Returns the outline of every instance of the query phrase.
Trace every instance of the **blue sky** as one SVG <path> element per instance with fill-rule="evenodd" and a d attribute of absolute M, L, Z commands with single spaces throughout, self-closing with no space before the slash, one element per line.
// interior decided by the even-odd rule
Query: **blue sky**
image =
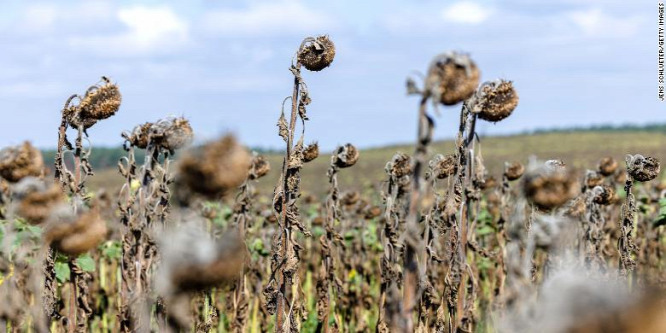
<path fill-rule="evenodd" d="M 290 60 L 304 36 L 328 33 L 338 47 L 333 66 L 319 73 L 304 73 L 312 99 L 306 136 L 328 149 L 349 141 L 363 147 L 413 141 L 415 136 L 417 99 L 405 96 L 405 77 L 414 71 L 424 72 L 432 56 L 447 50 L 468 51 L 482 70 L 482 80 L 501 78 L 513 80 L 521 99 L 513 116 L 497 124 L 484 123 L 478 129 L 481 134 L 505 134 L 531 129 L 607 123 L 637 123 L 666 122 L 663 104 L 657 101 L 657 6 L 655 1 L 573 0 L 541 1 L 516 0 L 408 1 L 380 0 L 348 1 L 307 1 L 285 0 L 255 1 L 29 1 L 1 0 L 0 5 L 0 147 L 29 139 L 42 148 L 55 146 L 60 108 L 70 94 L 81 93 L 104 74 L 119 83 L 124 101 L 117 115 L 94 126 L 89 132 L 95 145 L 120 145 L 120 132 L 137 124 L 170 115 L 182 115 L 190 119 L 198 140 L 210 139 L 230 130 L 248 145 L 279 148 L 283 145 L 275 126 L 284 97 L 291 94 Z M 456 129 L 458 107 L 441 109 L 435 134 L 436 138 L 452 138 Z"/>

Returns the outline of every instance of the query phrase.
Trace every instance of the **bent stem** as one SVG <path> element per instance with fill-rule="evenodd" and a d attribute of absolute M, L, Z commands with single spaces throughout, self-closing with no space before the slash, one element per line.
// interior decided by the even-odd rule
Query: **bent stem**
<path fill-rule="evenodd" d="M 420 302 L 421 288 L 423 277 L 419 272 L 425 269 L 419 269 L 419 265 L 425 265 L 425 262 L 417 263 L 417 253 L 424 257 L 425 246 L 419 226 L 421 198 L 425 192 L 425 187 L 421 186 L 422 180 L 422 168 L 425 163 L 428 145 L 432 138 L 432 131 L 433 123 L 426 111 L 427 107 L 427 102 L 430 96 L 429 92 L 424 92 L 422 96 L 419 108 L 418 131 L 418 135 L 414 157 L 414 163 L 411 196 L 410 197 L 408 214 L 406 218 L 406 226 L 405 259 L 403 268 L 404 280 L 404 284 L 402 308 L 402 318 L 405 331 L 409 332 L 413 331 L 413 312 L 416 305 Z"/>

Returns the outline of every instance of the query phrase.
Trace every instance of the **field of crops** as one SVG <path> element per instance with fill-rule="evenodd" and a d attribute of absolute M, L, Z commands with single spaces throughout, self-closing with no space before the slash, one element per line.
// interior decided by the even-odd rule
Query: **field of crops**
<path fill-rule="evenodd" d="M 283 155 L 253 153 L 231 135 L 193 146 L 196 131 L 184 117 L 169 117 L 121 129 L 125 153 L 114 170 L 92 170 L 89 128 L 122 111 L 121 88 L 107 77 L 81 93 L 65 99 L 61 122 L 53 127 L 58 136 L 54 165 L 46 165 L 42 153 L 28 142 L 0 150 L 0 325 L 6 332 L 182 332 L 665 332 L 666 182 L 661 180 L 659 160 L 665 158 L 665 134 L 632 132 L 577 132 L 483 138 L 475 131 L 479 121 L 498 125 L 520 107 L 518 94 L 511 81 L 500 79 L 480 83 L 480 69 L 467 54 L 448 52 L 435 56 L 422 78 L 407 78 L 408 98 L 414 98 L 417 139 L 412 145 L 362 150 L 348 143 L 327 154 L 319 151 L 316 134 L 307 131 L 309 97 L 308 75 L 326 75 L 326 68 L 334 65 L 335 45 L 326 35 L 303 40 L 286 75 L 293 75 L 293 84 L 276 115 L 275 135 L 285 140 Z M 459 130 L 451 141 L 432 143 L 435 116 L 443 104 L 460 109 Z M 340 140 L 354 142 L 341 132 Z"/>

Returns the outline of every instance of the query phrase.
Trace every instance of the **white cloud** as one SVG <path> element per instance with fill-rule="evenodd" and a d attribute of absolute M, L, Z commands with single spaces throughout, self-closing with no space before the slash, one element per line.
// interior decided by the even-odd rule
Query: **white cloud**
<path fill-rule="evenodd" d="M 173 38 L 182 39 L 187 38 L 188 24 L 176 15 L 170 7 L 153 7 L 137 6 L 129 8 L 123 8 L 118 11 L 118 17 L 130 30 L 127 37 L 135 43 L 141 45 L 149 47 L 155 44 L 161 43 Z"/>
<path fill-rule="evenodd" d="M 99 26 L 102 22 L 108 21 L 110 14 L 114 12 L 112 4 L 101 1 L 96 1 L 92 2 L 87 2 L 73 6 L 69 6 L 63 3 L 34 3 L 26 6 L 20 14 L 18 23 L 16 27 L 18 31 L 36 35 L 42 35 L 52 33 L 56 30 L 61 30 L 66 27 L 71 27 L 80 28 L 84 26 L 93 25 Z"/>
<path fill-rule="evenodd" d="M 489 18 L 492 13 L 492 9 L 471 1 L 462 1 L 453 4 L 445 8 L 442 12 L 442 17 L 447 21 L 465 24 L 478 24 L 483 22 Z"/>
<path fill-rule="evenodd" d="M 611 37 L 630 37 L 635 35 L 640 27 L 641 21 L 640 17 L 635 16 L 629 17 L 615 17 L 606 13 L 599 8 L 593 8 L 585 10 L 569 12 L 566 17 L 579 28 L 582 32 L 588 36 L 597 37 L 605 35 Z"/>
<path fill-rule="evenodd" d="M 118 9 L 116 15 L 117 20 L 125 26 L 126 30 L 120 33 L 108 35 L 81 36 L 70 38 L 71 46 L 85 48 L 99 54 L 119 56 L 140 56 L 151 55 L 161 52 L 176 50 L 185 45 L 189 39 L 189 23 L 180 17 L 169 6 L 134 6 L 132 7 Z"/>
<path fill-rule="evenodd" d="M 296 1 L 277 1 L 269 3 L 255 3 L 244 9 L 225 9 L 213 11 L 206 14 L 203 19 L 203 28 L 216 34 L 235 35 L 272 35 L 284 33 L 325 33 L 327 29 L 334 27 L 333 19 L 324 14 L 313 10 Z"/>

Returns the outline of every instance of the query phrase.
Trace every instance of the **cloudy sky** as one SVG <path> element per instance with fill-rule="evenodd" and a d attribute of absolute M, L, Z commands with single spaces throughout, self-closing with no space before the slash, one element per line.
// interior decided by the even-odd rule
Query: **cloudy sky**
<path fill-rule="evenodd" d="M 513 80 L 520 95 L 520 105 L 511 117 L 497 124 L 482 124 L 478 131 L 483 134 L 501 134 L 533 129 L 607 123 L 635 123 L 666 122 L 665 106 L 657 101 L 657 1 L 573 0 L 534 1 L 524 0 L 397 1 L 393 0 L 319 1 L 276 0 L 260 1 L 94 1 L 35 1 L 1 0 L 0 9 L 0 147 L 29 139 L 41 147 L 55 146 L 61 108 L 68 95 L 82 92 L 104 74 L 119 83 L 124 101 L 117 115 L 94 126 L 89 134 L 96 145 L 120 145 L 120 131 L 169 115 L 183 115 L 189 119 L 200 141 L 231 131 L 251 146 L 281 148 L 275 125 L 283 98 L 291 93 L 290 60 L 304 36 L 329 33 L 338 48 L 333 66 L 319 73 L 304 73 L 313 101 L 309 109 L 308 140 L 317 140 L 327 149 L 349 141 L 364 147 L 412 141 L 415 136 L 417 99 L 405 96 L 405 77 L 415 71 L 423 72 L 432 57 L 446 50 L 468 51 L 482 70 L 482 80 L 501 78 Z M 449 138 L 455 133 L 458 108 L 445 108 L 437 121 L 436 138 Z"/>

